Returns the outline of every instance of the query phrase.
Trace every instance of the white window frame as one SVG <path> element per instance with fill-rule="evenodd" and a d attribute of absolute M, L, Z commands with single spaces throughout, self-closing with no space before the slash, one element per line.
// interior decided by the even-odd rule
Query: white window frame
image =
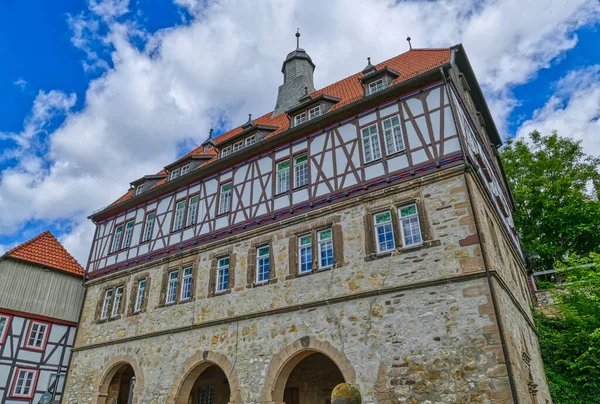
<path fill-rule="evenodd" d="M 232 150 L 231 146 L 226 146 L 228 147 L 224 147 L 221 151 L 221 157 L 225 157 L 231 154 Z"/>
<path fill-rule="evenodd" d="M 312 234 L 306 234 L 298 237 L 298 271 L 300 274 L 312 272 L 313 268 L 314 257 L 313 252 L 313 245 Z M 306 261 L 307 267 L 303 269 L 303 252 L 309 251 L 310 256 L 310 260 Z M 303 245 L 303 240 L 307 240 L 309 241 Z"/>
<path fill-rule="evenodd" d="M 333 239 L 333 228 L 327 228 L 317 232 L 318 256 L 318 268 L 321 269 L 333 267 L 335 263 L 335 257 Z M 327 250 L 331 249 L 332 264 L 323 265 L 323 257 L 322 255 L 324 251 L 325 246 L 327 246 Z M 324 240 L 321 240 L 321 234 L 325 232 L 329 232 L 331 233 L 330 237 Z"/>
<path fill-rule="evenodd" d="M 186 222 L 186 226 L 190 226 L 196 224 L 198 219 L 199 207 L 199 195 L 196 195 L 189 198 L 187 217 Z"/>
<path fill-rule="evenodd" d="M 111 318 L 114 318 L 118 316 L 121 307 L 124 289 L 124 286 L 119 286 L 115 288 L 115 290 L 112 307 L 111 312 Z"/>
<path fill-rule="evenodd" d="M 147 281 L 146 277 L 142 279 L 138 280 L 137 286 L 136 297 L 133 313 L 137 313 L 141 312 L 143 305 L 145 297 L 145 294 Z"/>
<path fill-rule="evenodd" d="M 156 217 L 156 213 L 155 212 L 151 212 L 146 215 L 146 218 L 144 226 L 144 233 L 142 242 L 144 242 L 149 241 L 152 237 L 153 229 L 153 225 Z"/>
<path fill-rule="evenodd" d="M 183 229 L 184 225 L 185 212 L 186 208 L 186 200 L 182 200 L 182 201 L 177 202 L 174 214 L 173 228 L 173 232 L 179 231 L 179 230 Z"/>
<path fill-rule="evenodd" d="M 192 299 L 193 271 L 193 267 L 190 266 L 183 269 L 182 272 L 181 286 L 180 295 L 180 301 L 186 301 Z"/>
<path fill-rule="evenodd" d="M 252 136 L 248 136 L 245 140 L 245 146 L 247 147 L 253 145 L 257 142 L 256 135 L 250 135 Z"/>
<path fill-rule="evenodd" d="M 244 147 L 244 141 L 242 140 L 239 141 L 233 144 L 232 148 L 232 152 L 234 153 L 239 151 L 243 149 Z"/>
<path fill-rule="evenodd" d="M 179 270 L 168 271 L 167 286 L 167 290 L 165 298 L 165 304 L 172 304 L 176 302 L 177 298 L 177 289 L 179 281 Z M 173 277 L 173 273 L 175 276 Z"/>
<path fill-rule="evenodd" d="M 216 278 L 215 289 L 215 293 L 220 293 L 225 291 L 228 289 L 229 281 L 230 260 L 230 256 L 226 256 L 217 259 L 217 267 L 215 276 Z"/>
<path fill-rule="evenodd" d="M 135 196 L 136 196 L 142 193 L 143 192 L 144 184 L 140 184 L 142 185 L 138 185 L 135 190 L 134 195 Z"/>
<path fill-rule="evenodd" d="M 173 180 L 179 177 L 180 176 L 180 172 L 179 167 L 178 169 L 171 171 L 169 179 L 172 180 Z"/>
<path fill-rule="evenodd" d="M 3 315 L 5 314 L 0 314 L 0 321 L 4 319 L 4 322 L 0 329 L 0 346 L 4 342 L 9 329 L 12 317 L 13 316 Z"/>
<path fill-rule="evenodd" d="M 203 147 L 203 151 L 206 152 L 210 150 L 211 146 L 210 145 L 206 145 Z"/>
<path fill-rule="evenodd" d="M 387 87 L 385 87 L 385 82 L 384 78 L 380 78 L 369 83 L 368 86 L 368 95 L 370 95 L 383 90 Z"/>
<path fill-rule="evenodd" d="M 384 120 L 382 123 L 382 126 L 384 134 L 384 141 L 387 155 L 401 152 L 405 150 L 404 142 L 401 125 L 400 116 L 396 115 Z M 395 120 L 397 120 L 397 124 L 392 123 Z M 389 125 L 388 129 L 385 125 Z"/>
<path fill-rule="evenodd" d="M 380 212 L 373 214 L 374 235 L 377 249 L 377 253 L 386 253 L 395 250 L 395 238 L 393 226 L 393 217 L 391 211 L 387 210 L 386 211 Z M 392 247 L 383 249 L 381 243 L 379 239 L 379 228 L 384 228 L 386 232 L 391 234 L 391 241 Z M 386 221 L 379 223 L 377 222 L 378 218 L 386 214 L 390 216 Z M 390 241 L 386 239 L 385 243 L 387 244 Z"/>
<path fill-rule="evenodd" d="M 26 339 L 25 348 L 34 350 L 41 351 L 45 349 L 46 342 L 46 338 L 49 332 L 50 324 L 42 322 L 31 320 L 31 322 Z M 30 342 L 33 338 L 33 344 Z M 38 341 L 40 345 L 38 347 Z"/>
<path fill-rule="evenodd" d="M 294 117 L 294 126 L 297 126 L 302 124 L 308 121 L 308 115 L 307 111 L 303 111 Z"/>
<path fill-rule="evenodd" d="M 14 382 L 10 396 L 14 398 L 32 398 L 34 395 L 39 371 L 35 369 L 19 368 L 14 378 Z M 19 381 L 22 380 L 20 388 L 19 385 Z M 25 374 L 22 379 L 21 376 L 22 374 Z"/>
<path fill-rule="evenodd" d="M 302 187 L 303 186 L 308 185 L 309 181 L 309 175 L 308 154 L 302 154 L 294 157 L 294 188 Z M 305 159 L 304 161 L 298 162 L 298 159 Z"/>
<path fill-rule="evenodd" d="M 106 290 L 105 291 L 102 306 L 100 317 L 101 321 L 107 319 L 109 314 L 111 301 L 112 301 L 113 293 L 113 289 L 111 288 Z"/>
<path fill-rule="evenodd" d="M 286 159 L 276 163 L 276 195 L 284 193 L 290 191 L 290 160 Z M 280 167 L 287 163 L 287 167 L 280 168 Z"/>
<path fill-rule="evenodd" d="M 270 261 L 270 245 L 265 245 L 257 247 L 256 260 L 256 284 L 260 284 L 265 283 L 269 281 L 269 275 L 272 263 Z M 265 266 L 267 268 L 266 275 L 266 279 L 261 279 L 261 269 L 264 269 Z M 263 251 L 261 254 L 261 250 Z M 266 253 L 263 252 L 266 251 Z"/>
<path fill-rule="evenodd" d="M 123 247 L 121 248 L 126 248 L 130 247 L 132 241 L 134 226 L 135 224 L 133 219 L 125 224 L 125 236 L 123 242 Z"/>
<path fill-rule="evenodd" d="M 232 182 L 228 182 L 220 185 L 218 215 L 224 214 L 230 212 L 231 208 L 232 190 Z M 228 187 L 228 189 L 224 190 L 225 187 Z"/>
<path fill-rule="evenodd" d="M 115 232 L 113 238 L 112 252 L 114 252 L 120 250 L 121 248 L 122 237 L 124 229 L 124 225 L 123 223 L 117 226 L 116 225 Z"/>
<path fill-rule="evenodd" d="M 308 109 L 308 120 L 311 120 L 316 118 L 322 115 L 322 111 L 321 106 L 320 104 L 312 108 Z"/>
<path fill-rule="evenodd" d="M 186 174 L 190 171 L 190 163 L 183 165 L 180 170 L 180 176 L 182 176 Z"/>
<path fill-rule="evenodd" d="M 361 130 L 361 139 L 363 147 L 363 155 L 365 163 L 370 163 L 370 162 L 378 160 L 382 158 L 381 149 L 377 124 L 373 124 L 366 127 Z"/>
<path fill-rule="evenodd" d="M 398 207 L 398 213 L 399 223 L 402 235 L 402 241 L 403 247 L 409 247 L 421 245 L 423 242 L 422 231 L 421 227 L 419 214 L 418 209 L 418 205 L 415 203 L 405 205 Z M 417 228 L 418 232 L 416 233 L 420 241 L 416 242 L 407 243 L 405 231 L 404 226 L 405 222 L 410 222 L 415 220 L 416 218 Z M 402 214 L 402 210 L 413 206 L 415 207 L 415 212 L 411 214 L 404 216 Z"/>

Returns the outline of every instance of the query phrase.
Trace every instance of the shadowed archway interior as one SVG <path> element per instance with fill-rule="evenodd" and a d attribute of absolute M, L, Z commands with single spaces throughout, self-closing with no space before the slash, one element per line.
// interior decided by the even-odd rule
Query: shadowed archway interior
<path fill-rule="evenodd" d="M 107 375 L 102 385 L 101 384 L 98 400 L 98 404 L 129 404 L 133 402 L 134 387 L 136 382 L 135 373 L 131 365 L 123 363 L 114 367 Z"/>
<path fill-rule="evenodd" d="M 231 392 L 229 382 L 227 377 L 223 370 L 215 364 L 203 363 L 197 367 L 188 374 L 179 391 L 179 393 L 175 401 L 176 404 L 227 404 L 230 400 Z"/>

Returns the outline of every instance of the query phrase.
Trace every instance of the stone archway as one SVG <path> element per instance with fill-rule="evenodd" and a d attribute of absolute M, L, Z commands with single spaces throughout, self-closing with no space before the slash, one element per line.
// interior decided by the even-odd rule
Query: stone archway
<path fill-rule="evenodd" d="M 185 362 L 182 370 L 175 378 L 171 392 L 168 397 L 166 403 L 169 404 L 188 404 L 189 399 L 193 394 L 197 394 L 196 390 L 200 387 L 199 382 L 205 372 L 211 373 L 211 376 L 218 379 L 220 374 L 225 377 L 228 385 L 228 403 L 240 403 L 240 397 L 239 383 L 236 370 L 229 360 L 223 355 L 218 353 L 207 351 L 203 351 L 197 353 Z"/>
<path fill-rule="evenodd" d="M 350 384 L 356 384 L 356 375 L 352 366 L 343 353 L 334 348 L 330 343 L 309 337 L 303 337 L 287 347 L 272 359 L 263 390 L 261 402 L 265 404 L 284 404 L 284 398 L 287 382 L 290 377 L 299 364 L 308 359 L 311 355 L 320 354 L 331 362 L 337 369 L 343 378 L 343 381 Z"/>
<path fill-rule="evenodd" d="M 107 404 L 115 402 L 119 404 L 127 404 L 131 396 L 131 403 L 135 404 L 140 403 L 140 396 L 143 390 L 144 380 L 143 374 L 139 366 L 135 357 L 128 355 L 113 358 L 108 362 L 105 368 L 107 369 L 96 384 L 98 387 L 95 396 L 94 404 Z"/>

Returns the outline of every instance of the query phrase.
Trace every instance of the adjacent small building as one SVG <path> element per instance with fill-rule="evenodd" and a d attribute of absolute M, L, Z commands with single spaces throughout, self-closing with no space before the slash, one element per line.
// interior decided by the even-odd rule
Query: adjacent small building
<path fill-rule="evenodd" d="M 56 403 L 61 401 L 78 319 L 84 298 L 83 275 L 85 271 L 52 234 L 48 231 L 10 250 L 0 257 L 0 404 L 38 403 L 45 392 Z"/>

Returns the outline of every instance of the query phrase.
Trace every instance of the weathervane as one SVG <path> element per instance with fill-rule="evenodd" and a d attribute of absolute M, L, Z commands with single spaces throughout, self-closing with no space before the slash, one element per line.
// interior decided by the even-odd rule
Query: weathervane
<path fill-rule="evenodd" d="M 299 28 L 297 28 L 297 33 L 295 34 L 297 41 L 297 49 L 299 49 L 299 39 L 301 34 L 299 32 Z"/>

